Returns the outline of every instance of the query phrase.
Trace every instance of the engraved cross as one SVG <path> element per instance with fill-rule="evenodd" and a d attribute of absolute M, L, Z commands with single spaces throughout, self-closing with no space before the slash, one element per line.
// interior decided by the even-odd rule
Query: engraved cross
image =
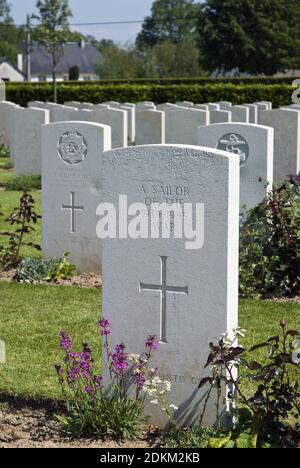
<path fill-rule="evenodd" d="M 62 210 L 70 210 L 71 216 L 71 233 L 74 234 L 75 232 L 75 212 L 78 211 L 84 211 L 84 207 L 82 206 L 76 206 L 75 203 L 75 192 L 71 192 L 70 194 L 71 198 L 70 205 L 62 205 Z"/>
<path fill-rule="evenodd" d="M 171 286 L 167 285 L 167 256 L 161 256 L 161 284 L 159 285 L 148 284 L 140 282 L 140 291 L 161 291 L 161 305 L 160 328 L 160 342 L 167 343 L 166 331 L 167 325 L 167 293 L 183 294 L 188 295 L 188 286 L 183 287 L 175 286 Z"/>

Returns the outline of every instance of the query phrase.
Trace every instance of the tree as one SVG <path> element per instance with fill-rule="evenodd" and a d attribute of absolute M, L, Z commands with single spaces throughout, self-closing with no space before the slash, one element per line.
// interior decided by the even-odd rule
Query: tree
<path fill-rule="evenodd" d="M 174 44 L 170 41 L 164 41 L 157 44 L 151 49 L 145 53 L 144 57 L 145 63 L 145 76 L 149 78 L 184 77 L 195 77 L 203 74 L 199 64 L 199 49 L 197 48 L 193 39 L 189 37 L 178 44 Z"/>
<path fill-rule="evenodd" d="M 53 96 L 54 102 L 57 102 L 57 82 L 56 84 L 57 67 L 58 61 L 63 52 L 63 48 L 67 41 L 70 33 L 68 20 L 72 16 L 72 12 L 69 7 L 68 0 L 39 0 L 37 3 L 37 7 L 39 11 L 39 15 L 33 17 L 40 21 L 40 23 L 37 29 L 37 41 L 46 48 L 51 55 L 53 72 Z"/>
<path fill-rule="evenodd" d="M 241 73 L 273 75 L 278 72 L 288 69 L 295 68 L 300 65 L 299 53 L 300 47 L 300 0 L 207 0 L 203 6 L 198 22 L 198 30 L 200 38 L 199 45 L 202 51 L 202 64 L 207 70 L 222 73 L 237 69 Z"/>
<path fill-rule="evenodd" d="M 121 48 L 116 44 L 111 41 L 104 40 L 100 42 L 99 49 L 102 55 L 102 59 L 98 67 L 98 73 L 102 79 L 125 79 L 148 78 L 181 77 L 194 77 L 202 74 L 199 64 L 199 52 L 192 38 L 187 38 L 178 44 L 174 44 L 170 41 L 163 41 L 158 43 L 151 49 L 141 52 L 132 45 L 128 45 L 124 48 Z"/>
<path fill-rule="evenodd" d="M 24 28 L 15 26 L 12 19 L 10 6 L 7 0 L 0 0 L 0 56 L 5 58 L 14 64 L 18 63 L 17 62 L 18 47 L 20 43 L 24 40 Z"/>
<path fill-rule="evenodd" d="M 70 67 L 69 72 L 69 80 L 72 81 L 79 81 L 80 71 L 77 65 Z"/>
<path fill-rule="evenodd" d="M 10 4 L 6 1 L 8 0 L 0 0 L 0 22 L 8 24 L 12 24 L 13 22 L 11 15 L 10 16 L 11 11 Z"/>
<path fill-rule="evenodd" d="M 5 41 L 1 41 L 0 44 L 0 57 L 6 58 L 8 61 L 15 65 L 16 65 L 18 52 L 18 48 L 16 45 L 12 44 L 9 43 Z"/>
<path fill-rule="evenodd" d="M 101 79 L 126 79 L 141 78 L 144 76 L 143 65 L 143 57 L 136 50 L 134 46 L 127 44 L 123 49 L 111 41 L 101 41 L 99 48 L 102 55 L 102 59 L 97 68 L 97 71 Z"/>
<path fill-rule="evenodd" d="M 152 6 L 151 16 L 145 18 L 142 28 L 142 30 L 139 34 L 136 41 L 137 47 L 141 50 L 152 47 L 159 42 L 167 40 L 173 43 L 179 43 L 188 37 L 194 36 L 197 24 L 197 19 L 199 15 L 200 5 L 194 3 L 194 0 L 155 0 Z"/>

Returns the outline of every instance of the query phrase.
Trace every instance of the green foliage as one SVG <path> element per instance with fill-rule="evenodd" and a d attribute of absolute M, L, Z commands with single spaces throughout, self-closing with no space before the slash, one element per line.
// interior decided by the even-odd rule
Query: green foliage
<path fill-rule="evenodd" d="M 242 227 L 240 245 L 240 292 L 243 297 L 257 294 L 281 296 L 285 295 L 296 294 L 300 293 L 300 177 L 292 177 L 289 181 L 271 191 L 265 200 L 257 207 L 250 211 L 246 220 Z"/>
<path fill-rule="evenodd" d="M 222 435 L 219 430 L 212 428 L 205 428 L 195 425 L 191 429 L 184 431 L 170 431 L 163 433 L 162 438 L 162 446 L 166 448 L 208 448 L 209 440 L 213 438 L 217 438 Z"/>
<path fill-rule="evenodd" d="M 180 76 L 185 77 L 195 76 L 204 74 L 199 65 L 199 51 L 192 37 L 187 37 L 177 44 L 175 44 L 170 40 L 159 41 L 156 45 L 149 50 L 146 50 L 143 55 L 143 76 L 163 78 L 164 77 L 176 77 Z"/>
<path fill-rule="evenodd" d="M 170 80 L 166 80 L 166 84 L 133 84 L 111 85 L 103 85 L 91 83 L 78 85 L 76 82 L 68 83 L 62 83 L 58 85 L 58 102 L 63 103 L 67 101 L 78 100 L 77 101 L 98 103 L 110 100 L 116 100 L 122 102 L 135 102 L 149 100 L 159 103 L 187 100 L 199 103 L 220 101 L 225 99 L 231 101 L 236 104 L 265 100 L 272 101 L 275 107 L 291 104 L 291 97 L 295 87 L 284 83 L 280 84 L 234 84 L 230 83 L 226 84 L 212 81 L 207 84 L 168 84 Z M 35 100 L 48 101 L 52 99 L 52 88 L 51 84 L 35 84 L 31 83 L 13 84 L 7 84 L 7 99 L 22 106 L 26 106 L 29 101 Z"/>
<path fill-rule="evenodd" d="M 0 55 L 1 57 L 5 57 L 7 60 L 8 61 L 13 64 L 16 64 L 17 60 L 17 57 L 19 49 L 18 49 L 17 45 L 8 43 L 7 41 L 1 41 L 0 44 Z"/>
<path fill-rule="evenodd" d="M 210 343 L 210 351 L 205 368 L 210 367 L 211 376 L 203 378 L 199 384 L 199 388 L 210 385 L 200 420 L 201 424 L 210 397 L 213 391 L 217 391 L 217 418 L 218 426 L 221 427 L 219 408 L 220 397 L 224 386 L 230 389 L 228 397 L 231 401 L 231 406 L 235 414 L 235 427 L 233 432 L 225 437 L 214 438 L 210 446 L 217 448 L 225 447 L 234 440 L 237 448 L 255 448 L 265 444 L 277 446 L 284 448 L 292 446 L 296 447 L 300 438 L 299 426 L 300 410 L 300 385 L 299 381 L 300 363 L 300 331 L 288 329 L 286 320 L 280 320 L 281 333 L 255 345 L 249 350 L 236 345 L 238 338 L 244 337 L 244 330 L 238 329 L 230 337 L 228 333 L 222 336 L 217 344 Z M 258 350 L 266 350 L 267 363 L 253 360 L 252 353 Z M 250 396 L 246 395 L 241 384 L 248 384 L 255 383 L 256 389 Z"/>
<path fill-rule="evenodd" d="M 57 64 L 60 56 L 62 55 L 64 46 L 68 40 L 69 34 L 69 26 L 68 19 L 72 16 L 72 12 L 69 6 L 68 0 L 38 0 L 37 4 L 37 8 L 39 11 L 39 15 L 33 17 L 41 22 L 35 30 L 35 37 L 38 43 L 45 47 L 47 51 L 51 54 L 53 70 L 53 91 L 54 95 L 53 97 L 55 103 L 57 100 L 57 87 L 56 80 Z"/>
<path fill-rule="evenodd" d="M 200 38 L 199 45 L 203 55 L 203 66 L 210 71 L 228 72 L 237 69 L 239 73 L 262 74 L 271 75 L 287 69 L 297 69 L 300 65 L 298 52 L 300 45 L 299 27 L 300 15 L 300 5 L 298 0 L 207 0 L 203 5 L 198 28 Z"/>
<path fill-rule="evenodd" d="M 69 80 L 74 81 L 78 81 L 79 79 L 80 71 L 77 65 L 70 67 L 69 72 Z"/>
<path fill-rule="evenodd" d="M 160 42 L 166 40 L 176 44 L 181 42 L 186 39 L 194 36 L 197 22 L 197 18 L 199 14 L 199 5 L 195 4 L 193 0 L 157 0 L 153 2 L 151 10 L 151 16 L 145 18 L 142 29 L 137 38 L 136 42 L 139 49 L 151 48 Z"/>
<path fill-rule="evenodd" d="M 150 49 L 146 49 L 143 53 L 139 52 L 135 47 L 131 45 L 121 48 L 116 44 L 108 42 L 100 47 L 103 58 L 98 66 L 98 73 L 102 79 L 125 79 L 163 77 L 175 77 L 179 76 L 186 77 L 201 75 L 202 71 L 199 65 L 199 51 L 194 40 L 188 36 L 178 44 L 174 44 L 171 40 L 160 41 Z"/>
<path fill-rule="evenodd" d="M 8 270 L 17 266 L 20 261 L 20 252 L 22 247 L 27 246 L 32 247 L 37 250 L 41 250 L 40 246 L 31 242 L 26 242 L 24 237 L 36 230 L 31 224 L 35 225 L 40 217 L 34 210 L 35 206 L 35 202 L 31 195 L 24 193 L 20 199 L 19 206 L 15 208 L 8 218 L 5 221 L 13 227 L 15 231 L 1 232 L 0 236 L 6 236 L 9 240 L 8 248 L 0 244 L 0 265 L 4 270 Z"/>
<path fill-rule="evenodd" d="M 1 159 L 0 160 L 0 170 L 4 170 L 6 171 L 13 168 L 13 163 L 11 159 L 6 157 Z M 0 181 L 0 186 L 2 186 L 2 183 L 1 185 L 2 180 L 1 180 Z M 7 173 L 10 175 L 12 175 L 12 173 Z M 1 174 L 3 177 L 3 173 Z M 1 175 L 0 177 L 0 179 L 1 179 Z M 5 184 L 4 185 L 5 187 Z"/>
<path fill-rule="evenodd" d="M 5 144 L 1 143 L 0 144 L 0 158 L 10 158 L 10 150 Z"/>
<path fill-rule="evenodd" d="M 76 269 L 75 265 L 71 264 L 69 260 L 69 253 L 66 253 L 63 257 L 63 258 L 57 260 L 55 266 L 55 268 L 49 270 L 47 275 L 46 278 L 47 281 L 57 281 L 61 279 L 69 279 L 73 277 Z"/>
<path fill-rule="evenodd" d="M 145 425 L 146 421 L 143 415 L 143 406 L 140 402 L 134 401 L 125 396 L 122 397 L 114 395 L 105 398 L 103 394 L 97 396 L 92 405 L 89 395 L 83 395 L 75 401 L 68 402 L 67 407 L 67 412 L 68 416 L 57 416 L 58 421 L 62 424 L 63 431 L 74 437 L 83 437 L 81 436 L 117 439 L 126 440 L 135 439 L 141 435 Z"/>
<path fill-rule="evenodd" d="M 203 75 L 199 77 L 183 77 L 179 75 L 175 78 L 170 77 L 158 78 L 160 77 L 151 78 L 139 78 L 117 79 L 105 79 L 97 80 L 92 83 L 89 81 L 78 81 L 67 83 L 69 85 L 80 87 L 95 85 L 101 86 L 108 85 L 140 84 L 145 85 L 201 85 L 221 84 L 244 85 L 250 85 L 257 84 L 270 85 L 281 84 L 291 85 L 293 80 L 300 78 L 300 76 L 290 77 L 259 76 L 249 77 L 214 77 Z M 49 83 L 45 82 L 34 83 L 14 82 L 16 83 L 6 82 L 6 88 L 24 86 L 49 87 Z M 117 45 L 111 41 L 105 41 L 105 44 L 101 46 L 98 45 L 100 52 L 104 53 L 106 47 L 114 47 Z"/>
<path fill-rule="evenodd" d="M 64 352 L 63 364 L 56 364 L 55 367 L 66 403 L 67 416 L 57 416 L 64 431 L 74 437 L 104 437 L 127 440 L 136 438 L 141 435 L 148 418 L 144 416 L 144 397 L 140 395 L 142 387 L 138 386 L 137 373 L 142 377 L 143 371 L 154 374 L 148 369 L 152 348 L 147 348 L 146 352 L 129 368 L 129 357 L 123 343 L 116 345 L 114 349 L 111 349 L 108 337 L 111 335 L 110 324 L 106 319 L 102 319 L 98 324 L 103 341 L 103 351 L 106 359 L 102 366 L 107 366 L 108 371 L 107 382 L 107 388 L 104 388 L 103 376 L 99 374 L 100 363 L 95 360 L 95 355 L 87 343 L 82 344 L 82 352 L 74 352 L 72 338 L 66 331 L 59 332 L 60 340 L 60 347 Z M 135 398 L 128 395 L 129 381 L 136 383 Z M 149 337 L 148 342 L 154 344 L 154 337 Z"/>
<path fill-rule="evenodd" d="M 0 0 L 0 18 L 3 22 L 8 24 L 12 23 L 11 13 L 11 9 L 10 5 L 7 0 Z"/>
<path fill-rule="evenodd" d="M 143 77 L 143 57 L 136 51 L 135 47 L 129 44 L 122 48 L 111 41 L 102 42 L 100 48 L 102 56 L 102 59 L 97 67 L 98 74 L 104 79 L 129 79 L 137 77 Z"/>
<path fill-rule="evenodd" d="M 13 24 L 13 20 L 11 16 L 11 9 L 10 5 L 7 0 L 0 0 L 0 24 L 1 22 L 0 31 L 0 57 L 4 57 L 13 64 L 17 64 L 17 56 L 19 49 L 19 45 L 24 39 L 24 27 L 18 27 Z"/>
<path fill-rule="evenodd" d="M 55 258 L 46 259 L 40 259 L 26 258 L 21 261 L 18 267 L 15 275 L 14 280 L 18 282 L 33 283 L 35 284 L 42 281 L 47 281 L 54 282 L 61 279 L 69 279 L 73 277 L 75 269 L 75 266 L 71 264 L 68 260 L 68 255 L 66 254 L 63 258 L 59 259 Z"/>
<path fill-rule="evenodd" d="M 5 189 L 8 191 L 23 191 L 28 192 L 32 190 L 37 190 L 41 189 L 41 176 L 37 175 L 22 175 L 18 176 L 15 176 L 6 183 Z"/>

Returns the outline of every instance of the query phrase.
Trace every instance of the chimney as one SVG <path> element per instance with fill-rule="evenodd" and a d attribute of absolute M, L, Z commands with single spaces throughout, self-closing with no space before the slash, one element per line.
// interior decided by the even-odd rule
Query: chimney
<path fill-rule="evenodd" d="M 22 54 L 18 54 L 17 59 L 17 64 L 18 68 L 22 73 L 23 71 L 23 56 Z"/>

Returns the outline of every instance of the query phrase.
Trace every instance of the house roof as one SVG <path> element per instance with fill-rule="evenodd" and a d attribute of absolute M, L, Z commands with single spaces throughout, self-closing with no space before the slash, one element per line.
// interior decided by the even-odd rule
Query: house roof
<path fill-rule="evenodd" d="M 68 73 L 71 67 L 76 66 L 79 68 L 80 73 L 92 74 L 96 73 L 96 66 L 102 58 L 101 54 L 95 46 L 89 43 L 82 43 L 70 42 L 65 45 L 63 54 L 58 63 L 57 70 L 58 74 L 64 74 Z M 51 56 L 45 48 L 37 43 L 33 43 L 31 51 L 31 73 L 38 75 L 48 75 L 52 73 L 52 61 Z"/>
<path fill-rule="evenodd" d="M 9 61 L 4 57 L 0 57 L 0 65 L 5 64 L 9 65 L 9 66 L 23 77 L 25 78 L 26 76 L 25 74 Z"/>

